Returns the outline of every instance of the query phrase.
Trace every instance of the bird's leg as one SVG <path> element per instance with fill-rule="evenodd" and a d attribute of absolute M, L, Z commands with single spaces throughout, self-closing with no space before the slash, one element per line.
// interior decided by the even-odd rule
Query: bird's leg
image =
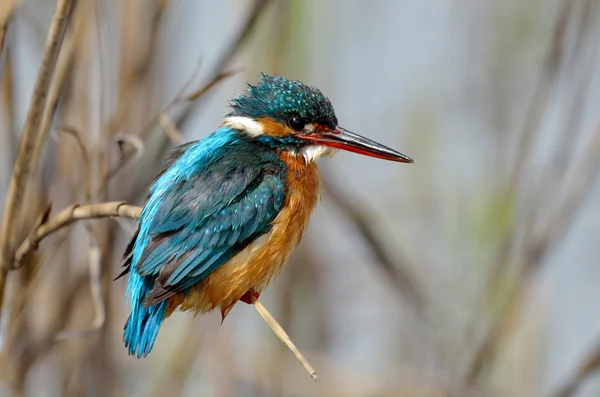
<path fill-rule="evenodd" d="M 248 304 L 253 304 L 253 300 L 258 300 L 260 294 L 253 289 L 251 287 L 239 300 L 241 301 Z"/>

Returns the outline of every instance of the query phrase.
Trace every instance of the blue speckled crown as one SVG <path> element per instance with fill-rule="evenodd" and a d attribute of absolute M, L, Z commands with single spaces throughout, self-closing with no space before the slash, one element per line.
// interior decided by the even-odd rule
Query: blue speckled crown
<path fill-rule="evenodd" d="M 298 116 L 306 121 L 325 125 L 332 129 L 337 126 L 337 118 L 331 102 L 316 88 L 308 86 L 299 81 L 288 80 L 280 76 L 270 76 L 262 73 L 260 83 L 256 86 L 249 85 L 248 91 L 230 102 L 233 111 L 229 116 L 246 116 L 254 118 L 268 117 L 284 123 L 291 117 Z"/>

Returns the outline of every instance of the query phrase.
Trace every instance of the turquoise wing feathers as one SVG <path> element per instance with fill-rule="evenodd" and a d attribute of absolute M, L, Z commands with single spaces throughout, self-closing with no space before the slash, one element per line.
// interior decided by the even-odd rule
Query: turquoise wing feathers
<path fill-rule="evenodd" d="M 166 169 L 154 180 L 139 220 L 139 228 L 125 252 L 125 273 L 131 272 L 127 290 L 132 313 L 125 327 L 124 339 L 130 354 L 145 355 L 151 350 L 156 334 L 165 315 L 167 299 L 201 282 L 206 276 L 233 257 L 260 236 L 268 232 L 284 204 L 286 195 L 286 166 L 277 155 L 225 128 L 203 139 L 176 149 Z"/>

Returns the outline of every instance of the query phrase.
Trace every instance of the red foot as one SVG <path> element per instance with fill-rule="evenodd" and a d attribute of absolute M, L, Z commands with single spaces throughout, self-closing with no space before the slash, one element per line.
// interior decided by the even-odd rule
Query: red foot
<path fill-rule="evenodd" d="M 253 304 L 253 301 L 258 299 L 260 294 L 253 289 L 249 289 L 239 300 L 245 303 L 249 304 Z"/>

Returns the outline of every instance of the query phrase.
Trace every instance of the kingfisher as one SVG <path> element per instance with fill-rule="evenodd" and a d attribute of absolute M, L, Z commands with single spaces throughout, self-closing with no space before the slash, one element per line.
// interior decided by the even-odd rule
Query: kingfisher
<path fill-rule="evenodd" d="M 392 149 L 340 127 L 330 100 L 314 87 L 282 77 L 262 74 L 257 85 L 248 85 L 248 89 L 230 102 L 231 111 L 218 129 L 204 138 L 175 148 L 164 169 L 153 181 L 138 221 L 138 227 L 124 254 L 124 270 L 118 278 L 129 273 L 127 292 L 131 313 L 124 327 L 124 343 L 130 355 L 144 357 L 151 352 L 162 323 L 176 310 L 189 311 L 200 314 L 219 308 L 223 320 L 238 301 L 251 304 L 278 274 L 301 239 L 320 194 L 320 178 L 316 160 L 323 156 L 332 156 L 340 149 L 395 162 L 412 163 L 410 158 Z"/>

